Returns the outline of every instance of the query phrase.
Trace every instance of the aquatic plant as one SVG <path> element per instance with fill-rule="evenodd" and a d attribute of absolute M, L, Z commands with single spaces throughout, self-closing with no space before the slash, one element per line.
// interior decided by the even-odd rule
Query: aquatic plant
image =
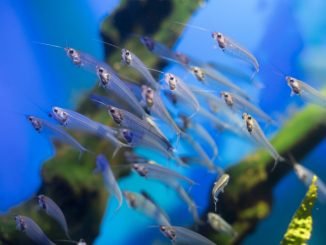
<path fill-rule="evenodd" d="M 318 188 L 316 184 L 317 180 L 317 176 L 314 176 L 311 184 L 305 196 L 298 209 L 295 213 L 290 223 L 282 241 L 281 240 L 281 245 L 289 245 L 289 244 L 293 245 L 298 244 L 303 245 L 308 243 L 306 242 L 310 239 L 313 225 L 312 210 L 316 201 Z"/>

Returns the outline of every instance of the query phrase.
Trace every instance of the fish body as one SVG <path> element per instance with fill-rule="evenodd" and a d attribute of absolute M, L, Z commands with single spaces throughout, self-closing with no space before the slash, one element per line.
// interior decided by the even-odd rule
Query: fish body
<path fill-rule="evenodd" d="M 124 191 L 123 193 L 130 207 L 142 213 L 151 218 L 156 220 L 156 222 L 160 225 L 170 225 L 169 220 L 169 219 L 165 213 L 149 198 L 145 195 L 143 194 L 139 194 L 134 192 Z"/>
<path fill-rule="evenodd" d="M 225 221 L 222 217 L 215 213 L 209 212 L 207 215 L 207 221 L 214 230 L 218 232 L 222 232 L 228 234 L 228 235 L 233 237 L 237 236 L 237 233 L 228 222 Z"/>
<path fill-rule="evenodd" d="M 180 128 L 177 125 L 166 108 L 159 94 L 153 90 L 149 87 L 145 86 L 142 86 L 142 96 L 146 106 L 148 107 L 151 112 L 159 117 L 172 127 L 174 129 L 178 136 L 180 136 L 182 132 Z"/>
<path fill-rule="evenodd" d="M 32 240 L 37 244 L 42 245 L 55 245 L 45 234 L 39 226 L 30 218 L 25 216 L 17 215 L 15 218 L 16 225 L 16 229 L 24 233 Z"/>
<path fill-rule="evenodd" d="M 186 101 L 189 101 L 194 110 L 193 114 L 189 117 L 195 116 L 194 115 L 199 111 L 200 105 L 197 99 L 190 89 L 187 86 L 185 82 L 181 80 L 182 79 L 178 77 L 173 74 L 169 73 L 167 73 L 164 75 L 164 79 L 167 84 L 169 87 L 171 92 L 176 94 L 181 97 Z"/>
<path fill-rule="evenodd" d="M 165 167 L 159 165 L 155 163 L 154 164 L 150 163 L 133 163 L 132 165 L 132 169 L 138 173 L 141 176 L 145 178 L 158 180 L 164 183 L 169 186 L 175 186 L 179 181 L 183 181 L 191 185 L 194 185 L 195 183 L 194 181 L 176 172 Z"/>
<path fill-rule="evenodd" d="M 172 150 L 174 148 L 169 141 L 158 128 L 154 122 L 153 123 L 150 117 L 146 117 L 145 119 L 141 119 L 129 112 L 125 110 L 109 105 L 105 101 L 102 96 L 93 95 L 92 100 L 104 105 L 108 108 L 108 114 L 112 117 L 113 121 L 121 127 L 129 129 L 132 131 L 138 131 L 148 135 L 148 137 L 152 137 L 156 140 L 165 145 L 168 150 Z"/>
<path fill-rule="evenodd" d="M 215 212 L 216 212 L 217 207 L 218 197 L 221 192 L 224 192 L 224 189 L 227 185 L 229 181 L 230 177 L 228 174 L 222 174 L 222 176 L 220 176 L 214 184 L 212 191 L 212 194 L 214 202 Z"/>
<path fill-rule="evenodd" d="M 123 201 L 123 197 L 122 192 L 115 177 L 108 161 L 104 155 L 102 154 L 101 154 L 97 156 L 96 161 L 96 167 L 94 171 L 97 172 L 95 173 L 100 172 L 102 175 L 105 187 L 109 193 L 114 195 L 118 202 L 118 207 L 117 205 L 116 211 L 118 211 L 122 205 Z"/>
<path fill-rule="evenodd" d="M 58 205 L 50 198 L 44 195 L 38 195 L 37 197 L 40 208 L 45 211 L 47 215 L 48 215 L 58 222 L 62 228 L 66 235 L 69 240 L 70 238 L 69 232 L 68 230 L 68 226 L 64 215 L 62 211 Z"/>
<path fill-rule="evenodd" d="M 274 167 L 276 166 L 278 162 L 282 161 L 286 161 L 285 160 L 276 150 L 269 141 L 265 135 L 257 122 L 252 116 L 247 113 L 243 113 L 242 117 L 245 123 L 246 128 L 249 134 L 255 141 L 269 152 L 269 153 L 274 159 L 275 160 Z"/>
<path fill-rule="evenodd" d="M 241 113 L 241 112 L 246 111 L 255 115 L 260 118 L 264 121 L 268 123 L 273 123 L 275 124 L 272 118 L 271 118 L 264 112 L 259 108 L 254 105 L 247 100 L 243 98 L 242 97 L 232 93 L 224 91 L 220 92 L 221 97 L 227 106 L 231 109 Z"/>
<path fill-rule="evenodd" d="M 236 43 L 228 37 L 223 34 L 219 32 L 213 32 L 212 34 L 212 38 L 217 42 L 219 47 L 224 53 L 248 63 L 253 67 L 256 73 L 259 72 L 259 64 L 255 56 L 247 50 Z"/>
<path fill-rule="evenodd" d="M 161 233 L 165 236 L 170 240 L 172 244 L 187 244 L 214 245 L 216 244 L 202 235 L 189 229 L 179 226 L 165 226 L 161 225 L 160 228 Z"/>
<path fill-rule="evenodd" d="M 313 178 L 316 174 L 314 173 L 310 170 L 306 168 L 302 165 L 298 163 L 294 163 L 293 168 L 294 166 L 294 170 L 299 179 L 308 187 L 309 187 L 311 183 Z M 324 182 L 318 177 L 316 184 L 318 188 L 318 193 L 317 197 L 321 202 L 325 203 L 326 201 L 326 186 Z"/>
<path fill-rule="evenodd" d="M 136 55 L 129 50 L 125 49 L 122 49 L 121 51 L 121 55 L 123 63 L 131 67 L 136 70 L 146 79 L 146 83 L 144 85 L 148 86 L 155 90 L 159 89 L 159 85 L 158 84 L 145 65 Z"/>
<path fill-rule="evenodd" d="M 71 129 L 85 132 L 97 135 L 108 140 L 113 144 L 114 144 L 116 148 L 115 152 L 123 147 L 128 147 L 117 139 L 117 134 L 118 134 L 117 130 L 92 120 L 89 118 L 77 112 L 71 110 L 65 109 L 58 107 L 52 107 L 52 113 L 53 117 L 62 125 L 67 128 Z"/>
<path fill-rule="evenodd" d="M 132 107 L 132 112 L 140 118 L 144 118 L 146 117 L 146 113 L 133 93 L 126 85 L 115 73 L 113 69 L 109 66 L 105 64 L 102 66 L 97 66 L 96 69 L 96 73 L 100 81 L 100 85 L 106 90 L 113 93 L 120 99 L 126 103 L 131 109 Z"/>
<path fill-rule="evenodd" d="M 295 78 L 288 76 L 285 77 L 285 78 L 289 87 L 291 88 L 291 95 L 297 95 L 308 102 L 319 105 L 319 106 L 326 107 L 326 96 L 321 93 L 317 90 L 306 83 Z"/>
<path fill-rule="evenodd" d="M 67 144 L 78 150 L 81 153 L 89 151 L 81 145 L 78 141 L 71 136 L 65 131 L 59 127 L 53 124 L 42 119 L 38 118 L 34 116 L 27 116 L 28 121 L 32 124 L 33 128 L 39 133 L 49 136 L 52 140 L 57 140 L 59 141 Z"/>

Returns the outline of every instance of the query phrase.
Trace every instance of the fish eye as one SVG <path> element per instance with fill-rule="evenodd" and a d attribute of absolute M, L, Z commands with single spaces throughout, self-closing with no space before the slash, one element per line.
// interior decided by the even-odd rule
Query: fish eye
<path fill-rule="evenodd" d="M 139 164 L 134 164 L 133 167 L 136 171 L 137 170 L 139 166 L 137 165 Z"/>
<path fill-rule="evenodd" d="M 115 109 L 111 108 L 110 111 L 112 113 L 116 112 L 115 111 Z"/>
<path fill-rule="evenodd" d="M 130 52 L 128 51 L 127 50 L 125 54 L 128 56 L 130 55 Z"/>
<path fill-rule="evenodd" d="M 224 95 L 227 99 L 229 96 L 226 92 Z"/>
<path fill-rule="evenodd" d="M 58 109 L 55 108 L 54 111 L 56 114 L 58 111 Z"/>
<path fill-rule="evenodd" d="M 103 73 L 104 71 L 104 70 L 101 66 L 98 70 L 99 73 Z"/>
<path fill-rule="evenodd" d="M 222 38 L 222 34 L 221 33 L 217 33 L 217 37 L 220 38 Z"/>
<path fill-rule="evenodd" d="M 75 51 L 74 50 L 70 48 L 68 51 L 70 55 L 71 53 L 71 55 L 74 54 Z"/>
<path fill-rule="evenodd" d="M 248 116 L 248 120 L 251 120 L 253 118 L 250 116 Z"/>
<path fill-rule="evenodd" d="M 174 80 L 174 76 L 170 76 L 170 81 L 173 81 Z"/>
<path fill-rule="evenodd" d="M 160 229 L 163 231 L 167 230 L 166 229 L 166 227 L 164 226 L 160 226 Z"/>

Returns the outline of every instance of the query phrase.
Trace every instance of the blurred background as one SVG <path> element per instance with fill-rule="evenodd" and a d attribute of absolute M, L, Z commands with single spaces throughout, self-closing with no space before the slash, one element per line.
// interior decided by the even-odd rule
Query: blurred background
<path fill-rule="evenodd" d="M 49 190 L 45 185 L 55 182 L 56 188 L 50 189 L 60 197 L 71 195 L 72 189 L 58 188 L 61 180 L 54 164 L 64 170 L 60 161 L 73 166 L 73 171 L 83 171 L 84 166 L 93 167 L 91 163 L 78 165 L 78 155 L 64 159 L 44 137 L 38 136 L 22 115 L 26 113 L 44 117 L 42 109 L 57 105 L 70 109 L 82 108 L 86 94 L 96 86 L 96 78 L 91 74 L 73 66 L 62 50 L 37 44 L 41 42 L 63 46 L 67 45 L 91 54 L 99 59 L 119 63 L 118 54 L 110 56 L 110 50 L 116 53 L 120 51 L 110 49 L 97 40 L 111 41 L 122 47 L 126 46 L 132 50 L 133 43 L 139 43 L 137 35 L 146 34 L 158 38 L 174 50 L 188 54 L 196 60 L 229 65 L 234 63 L 224 57 L 214 45 L 209 33 L 177 25 L 172 21 L 178 21 L 225 33 L 253 52 L 261 64 L 261 70 L 257 79 L 264 87 L 258 91 L 250 86 L 248 90 L 266 113 L 282 122 L 292 117 L 294 113 L 303 109 L 307 105 L 298 98 L 290 96 L 290 90 L 281 74 L 288 74 L 308 82 L 313 86 L 325 90 L 326 66 L 324 59 L 326 55 L 326 2 L 321 0 L 304 1 L 278 0 L 219 1 L 125 0 L 45 1 L 41 0 L 21 1 L 2 0 L 0 4 L 0 49 L 0 99 L 1 122 L 0 205 L 1 216 L 7 217 L 10 212 L 22 206 L 38 192 Z M 116 203 L 105 194 L 101 195 L 92 189 L 87 196 L 84 189 L 76 187 L 74 196 L 88 201 L 103 200 L 95 220 L 86 218 L 78 226 L 73 223 L 73 233 L 88 239 L 90 244 L 167 244 L 167 240 L 155 229 L 149 228 L 154 222 L 131 210 L 125 203 L 119 213 L 111 215 Z M 294 173 L 286 171 L 272 189 L 271 211 L 245 234 L 240 244 L 278 244 L 306 191 L 306 187 L 297 178 Z M 174 225 L 191 226 L 192 220 L 186 207 L 176 194 L 159 183 L 148 184 L 133 173 L 119 179 L 120 188 L 134 191 L 147 190 L 170 216 Z M 220 153 L 219 166 L 226 169 L 256 150 L 254 146 L 233 136 L 212 132 L 216 136 Z M 190 192 L 203 216 L 210 205 L 210 188 L 216 177 L 204 169 L 185 171 L 188 176 L 201 183 Z M 321 179 L 326 180 L 325 154 L 326 144 L 325 136 L 302 157 L 300 162 L 316 173 Z M 312 237 L 309 244 L 326 244 L 324 229 L 326 225 L 326 206 L 318 203 L 314 209 L 314 220 Z M 149 58 L 149 67 L 160 67 L 185 77 L 185 70 L 173 63 L 156 63 Z M 1 223 L 2 241 L 10 241 L 10 233 L 5 226 L 10 225 L 7 221 Z M 64 213 L 69 217 L 74 208 L 69 201 L 62 201 Z M 133 50 L 141 58 L 154 56 L 144 48 Z M 89 212 L 90 216 L 94 214 L 94 207 L 84 204 L 83 212 Z M 269 136 L 277 135 L 278 128 L 265 128 Z M 43 166 L 51 158 L 48 169 L 52 171 L 49 176 Z M 84 233 L 92 225 L 91 235 Z"/>

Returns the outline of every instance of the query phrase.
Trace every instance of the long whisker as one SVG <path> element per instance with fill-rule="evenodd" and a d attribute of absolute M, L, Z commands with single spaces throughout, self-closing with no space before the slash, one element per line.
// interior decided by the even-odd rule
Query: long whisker
<path fill-rule="evenodd" d="M 54 45 L 52 44 L 46 43 L 35 41 L 33 41 L 33 43 L 41 45 L 48 46 L 56 48 L 64 49 L 64 47 L 58 45 Z"/>
<path fill-rule="evenodd" d="M 120 49 L 121 51 L 122 48 L 114 44 L 107 42 L 105 42 L 101 40 L 97 39 L 92 39 L 95 41 L 106 44 L 107 45 L 111 46 L 117 49 Z"/>
<path fill-rule="evenodd" d="M 178 24 L 183 26 L 188 27 L 202 31 L 209 32 L 211 32 L 207 29 L 199 26 L 188 24 L 187 24 L 180 22 L 176 21 L 172 21 L 173 23 Z"/>

